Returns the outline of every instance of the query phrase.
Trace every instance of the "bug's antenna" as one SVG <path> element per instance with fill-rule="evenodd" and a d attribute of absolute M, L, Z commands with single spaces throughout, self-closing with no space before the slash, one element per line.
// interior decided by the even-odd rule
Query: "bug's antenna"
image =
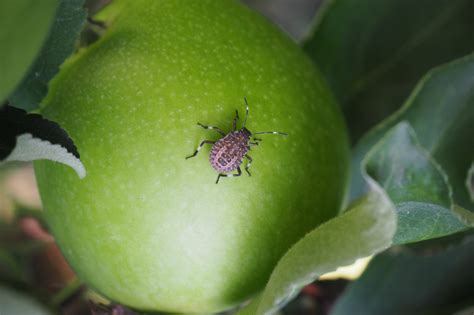
<path fill-rule="evenodd" d="M 288 135 L 289 134 L 280 132 L 274 131 L 267 131 L 263 132 L 258 132 L 252 133 L 252 135 L 259 134 L 275 134 L 279 135 L 288 136 Z"/>
<path fill-rule="evenodd" d="M 242 127 L 243 128 L 244 128 L 246 123 L 249 111 L 249 108 L 248 103 L 246 97 L 244 97 L 244 99 L 246 106 L 246 113 Z"/>

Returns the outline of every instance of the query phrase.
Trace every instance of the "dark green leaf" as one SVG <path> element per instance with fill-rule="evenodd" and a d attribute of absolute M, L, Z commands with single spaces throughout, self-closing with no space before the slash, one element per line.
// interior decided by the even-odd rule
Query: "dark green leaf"
<path fill-rule="evenodd" d="M 0 1 L 0 48 L 0 102 L 3 102 L 13 90 L 24 76 L 38 53 L 50 29 L 57 6 L 57 0 L 17 0 L 13 1 Z"/>
<path fill-rule="evenodd" d="M 474 274 L 471 269 L 474 264 L 474 240 L 472 237 L 461 243 L 443 251 L 432 254 L 428 253 L 417 253 L 404 249 L 394 249 L 376 257 L 370 264 L 362 276 L 354 283 L 348 287 L 333 309 L 332 315 L 396 315 L 400 314 L 409 315 L 436 315 L 453 314 L 457 311 L 464 308 L 466 302 L 472 306 L 474 301 L 472 293 L 474 289 Z"/>
<path fill-rule="evenodd" d="M 52 315 L 52 312 L 51 312 L 37 301 L 30 297 L 17 292 L 5 287 L 0 287 L 0 314 L 11 315 Z"/>
<path fill-rule="evenodd" d="M 86 177 L 86 172 L 84 166 L 80 160 L 80 156 L 74 143 L 66 132 L 57 123 L 50 121 L 35 113 L 28 114 L 24 110 L 6 105 L 0 109 L 0 145 L 0 166 L 7 162 L 18 161 L 31 161 L 45 159 L 62 163 L 71 167 L 75 170 L 80 178 Z"/>
<path fill-rule="evenodd" d="M 84 0 L 61 0 L 58 10 L 56 14 L 53 26 L 47 40 L 34 64 L 23 81 L 9 98 L 10 102 L 15 106 L 28 110 L 36 109 L 47 93 L 48 89 L 48 83 L 59 70 L 59 67 L 70 54 L 74 51 L 76 42 L 79 34 L 82 29 L 86 19 L 86 13 L 84 7 Z"/>
<path fill-rule="evenodd" d="M 395 244 L 414 242 L 434 238 L 459 232 L 468 228 L 451 209 L 452 204 L 450 187 L 446 176 L 441 167 L 434 162 L 429 155 L 417 142 L 414 132 L 407 122 L 401 122 L 391 130 L 369 151 L 362 164 L 366 169 L 367 173 L 383 187 L 396 207 L 398 215 L 398 223 L 397 232 L 394 239 Z"/>
<path fill-rule="evenodd" d="M 282 307 L 292 298 L 296 295 L 303 286 L 313 281 L 322 274 L 332 271 L 341 266 L 350 264 L 359 258 L 368 256 L 379 252 L 390 245 L 396 228 L 396 218 L 393 206 L 381 189 L 375 183 L 373 189 L 368 195 L 352 205 L 349 211 L 325 223 L 308 234 L 291 248 L 282 258 L 273 271 L 263 293 L 238 314 L 270 314 Z"/>
<path fill-rule="evenodd" d="M 400 106 L 418 80 L 430 69 L 441 64 L 463 56 L 474 51 L 474 0 L 328 0 L 317 18 L 313 35 L 307 41 L 305 47 L 310 56 L 314 59 L 328 80 L 336 95 L 342 104 L 348 121 L 353 139 L 357 139 L 366 130 Z"/>
<path fill-rule="evenodd" d="M 376 127 L 359 141 L 353 153 L 352 199 L 363 194 L 364 189 L 364 179 L 358 168 L 364 156 L 387 131 L 401 121 L 407 121 L 415 131 L 418 142 L 445 172 L 452 189 L 452 198 L 454 203 L 465 209 L 473 210 L 474 206 L 466 188 L 466 171 L 470 167 L 474 153 L 474 139 L 473 135 L 474 117 L 474 54 L 438 68 L 430 72 L 423 78 L 402 108 L 396 113 Z"/>

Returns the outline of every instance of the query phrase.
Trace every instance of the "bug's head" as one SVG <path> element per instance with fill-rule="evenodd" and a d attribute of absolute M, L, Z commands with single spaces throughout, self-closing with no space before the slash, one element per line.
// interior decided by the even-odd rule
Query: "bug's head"
<path fill-rule="evenodd" d="M 243 127 L 241 130 L 242 133 L 248 138 L 250 138 L 252 134 L 246 127 Z"/>

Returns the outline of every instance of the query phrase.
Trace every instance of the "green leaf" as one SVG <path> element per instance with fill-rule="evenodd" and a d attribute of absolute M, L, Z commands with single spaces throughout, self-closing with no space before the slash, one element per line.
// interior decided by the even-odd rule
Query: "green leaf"
<path fill-rule="evenodd" d="M 468 210 L 474 209 L 474 204 L 470 197 L 466 188 L 466 171 L 471 165 L 474 154 L 474 138 L 472 134 L 472 127 L 474 123 L 474 53 L 458 60 L 430 71 L 421 81 L 407 101 L 400 110 L 377 126 L 362 138 L 354 149 L 352 162 L 353 166 L 352 183 L 352 198 L 362 195 L 364 191 L 364 179 L 362 175 L 357 169 L 366 153 L 381 139 L 386 132 L 401 121 L 407 121 L 411 126 L 416 134 L 419 144 L 444 171 L 452 188 L 452 199 L 455 205 Z"/>
<path fill-rule="evenodd" d="M 33 66 L 30 70 L 25 78 L 9 98 L 10 102 L 15 106 L 23 109 L 30 110 L 37 108 L 47 93 L 48 89 L 48 83 L 59 70 L 59 67 L 74 50 L 77 39 L 84 25 L 87 15 L 84 8 L 84 0 L 61 0 L 58 8 L 50 34 Z"/>
<path fill-rule="evenodd" d="M 377 315 L 381 314 L 388 315 L 420 315 L 453 314 L 457 311 L 464 308 L 466 302 L 472 307 L 474 287 L 474 277 L 471 269 L 474 264 L 474 240 L 472 236 L 461 243 L 439 252 L 414 252 L 407 249 L 395 248 L 374 258 L 360 278 L 348 287 L 333 309 L 331 315 Z"/>
<path fill-rule="evenodd" d="M 467 177 L 466 180 L 466 188 L 469 196 L 472 202 L 474 202 L 474 163 L 473 163 L 468 171 Z"/>
<path fill-rule="evenodd" d="M 17 85 L 23 77 L 25 73 L 29 68 L 40 49 L 47 35 L 53 20 L 57 7 L 57 0 L 17 0 L 13 1 L 0 1 L 0 48 L 0 102 L 4 101 Z"/>
<path fill-rule="evenodd" d="M 305 48 L 327 78 L 332 88 L 342 105 L 347 118 L 353 139 L 358 139 L 363 132 L 399 107 L 417 81 L 431 68 L 461 57 L 474 51 L 474 1 L 468 0 L 328 0 L 317 17 L 313 34 L 306 42 Z"/>
<path fill-rule="evenodd" d="M 350 264 L 359 258 L 375 254 L 388 247 L 391 243 L 396 227 L 396 217 L 393 206 L 381 189 L 368 178 L 369 182 L 373 183 L 373 190 L 363 198 L 354 203 L 349 211 L 325 223 L 309 233 L 292 247 L 281 259 L 273 271 L 263 293 L 238 314 L 271 314 L 283 306 L 298 293 L 301 288 L 323 274 L 334 270 L 341 266 Z"/>
<path fill-rule="evenodd" d="M 50 311 L 34 299 L 30 297 L 5 287 L 0 287 L 0 314 L 17 315 L 52 315 L 52 312 Z"/>
<path fill-rule="evenodd" d="M 366 156 L 362 163 L 368 174 L 382 186 L 396 207 L 398 215 L 398 224 L 397 232 L 394 238 L 394 243 L 399 244 L 419 241 L 451 234 L 469 229 L 451 209 L 452 203 L 450 186 L 443 170 L 418 143 L 414 132 L 408 123 L 402 121 L 387 133 L 380 142 L 378 142 Z"/>

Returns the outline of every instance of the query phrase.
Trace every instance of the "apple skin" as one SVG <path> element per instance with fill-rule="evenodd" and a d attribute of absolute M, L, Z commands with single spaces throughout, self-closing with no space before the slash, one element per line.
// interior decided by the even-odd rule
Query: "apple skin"
<path fill-rule="evenodd" d="M 136 0 L 118 2 L 110 10 L 110 26 L 103 38 L 69 60 L 52 83 L 42 109 L 43 115 L 60 123 L 74 140 L 87 171 L 87 177 L 81 181 L 70 168 L 48 161 L 35 162 L 36 175 L 48 223 L 62 251 L 81 279 L 108 298 L 138 309 L 174 312 L 214 312 L 230 308 L 246 300 L 263 288 L 274 266 L 289 247 L 311 230 L 338 213 L 346 192 L 349 152 L 345 126 L 341 114 L 319 72 L 298 46 L 267 20 L 235 1 L 169 1 Z M 245 111 L 244 96 L 248 99 L 250 111 L 246 127 L 252 131 L 285 131 L 289 136 L 261 135 L 263 142 L 248 153 L 253 159 L 250 178 L 244 171 L 241 177 L 223 178 L 215 185 L 217 174 L 210 165 L 208 158 L 210 147 L 206 145 L 195 158 L 185 160 L 204 139 L 216 140 L 221 137 L 217 132 L 197 127 L 197 122 L 218 126 L 228 133 L 237 108 L 242 121 Z"/>

